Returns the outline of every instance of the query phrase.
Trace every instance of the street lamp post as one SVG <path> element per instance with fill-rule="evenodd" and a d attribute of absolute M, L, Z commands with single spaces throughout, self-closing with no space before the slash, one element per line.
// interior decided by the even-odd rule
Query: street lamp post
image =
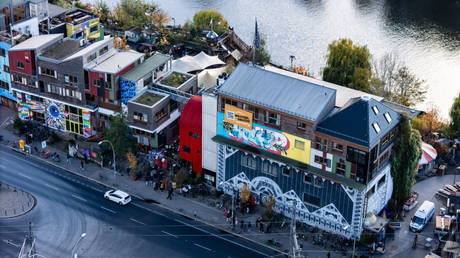
<path fill-rule="evenodd" d="M 175 28 L 175 24 L 176 20 L 173 16 L 171 19 L 173 20 L 173 28 Z"/>
<path fill-rule="evenodd" d="M 78 245 L 82 239 L 86 236 L 86 235 L 85 231 L 84 233 L 82 233 L 80 237 L 73 247 L 72 250 L 71 258 L 77 258 L 78 256 L 77 252 L 76 252 Z"/>
<path fill-rule="evenodd" d="M 355 256 L 355 248 L 356 242 L 356 238 L 353 234 L 353 245 L 352 254 L 352 258 L 356 257 Z M 351 225 L 346 225 L 348 226 L 342 227 L 344 228 L 342 229 L 346 231 L 350 226 Z"/>
<path fill-rule="evenodd" d="M 106 140 L 103 140 L 99 142 L 98 145 L 100 145 L 105 142 L 109 143 L 111 146 L 113 154 L 113 171 L 115 179 L 115 184 L 117 184 L 117 177 L 116 166 L 115 151 L 113 145 L 110 141 Z"/>

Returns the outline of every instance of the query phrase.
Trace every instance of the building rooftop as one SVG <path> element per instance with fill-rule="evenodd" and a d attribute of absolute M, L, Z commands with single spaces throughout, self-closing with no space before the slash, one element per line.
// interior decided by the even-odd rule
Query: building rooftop
<path fill-rule="evenodd" d="M 269 65 L 268 65 L 263 68 L 267 70 L 278 73 L 298 79 L 306 81 L 315 84 L 327 87 L 336 90 L 336 101 L 335 105 L 339 107 L 343 107 L 350 99 L 363 96 L 368 96 L 378 101 L 383 100 L 383 97 L 378 96 L 343 86 L 309 77 L 289 71 L 282 69 Z"/>
<path fill-rule="evenodd" d="M 73 25 L 77 25 L 90 20 L 93 19 L 98 18 L 98 15 L 95 14 L 81 9 L 77 9 L 71 11 L 66 14 L 66 22 Z"/>
<path fill-rule="evenodd" d="M 245 101 L 308 120 L 315 122 L 322 118 L 322 116 L 332 108 L 335 102 L 336 94 L 336 90 L 309 82 L 297 79 L 277 73 L 265 70 L 261 68 L 240 63 L 217 91 L 222 94 Z"/>
<path fill-rule="evenodd" d="M 400 115 L 389 107 L 374 99 L 366 97 L 352 99 L 343 107 L 337 111 L 333 112 L 317 126 L 317 131 L 322 133 L 342 139 L 370 148 L 375 144 L 399 123 Z"/>
<path fill-rule="evenodd" d="M 99 72 L 115 74 L 121 71 L 138 60 L 145 55 L 132 50 L 130 51 L 118 51 L 116 52 L 108 58 L 101 62 L 89 68 L 89 70 Z"/>
<path fill-rule="evenodd" d="M 157 53 L 144 61 L 143 63 L 137 66 L 133 69 L 124 75 L 123 76 L 126 80 L 133 81 L 137 81 L 146 75 L 167 62 L 167 61 L 171 59 L 172 58 L 168 55 Z"/>
<path fill-rule="evenodd" d="M 132 102 L 148 106 L 152 106 L 158 102 L 165 97 L 164 95 L 160 95 L 150 91 L 144 91 L 142 94 L 130 101 Z"/>
<path fill-rule="evenodd" d="M 53 43 L 54 42 L 61 38 L 63 38 L 63 34 L 45 34 L 47 35 L 42 35 L 34 36 L 28 39 L 23 42 L 16 45 L 12 48 L 11 47 L 10 51 L 21 50 L 27 50 L 38 49 L 46 46 Z"/>
<path fill-rule="evenodd" d="M 173 71 L 173 72 L 166 77 L 160 81 L 160 84 L 175 88 L 178 88 L 192 77 L 193 76 L 189 75 Z"/>
<path fill-rule="evenodd" d="M 86 47 L 81 49 L 81 50 L 66 58 L 66 60 L 69 60 L 79 56 L 82 56 L 105 44 L 114 39 L 110 36 L 105 36 L 103 40 L 97 41 L 91 44 L 86 46 Z"/>
<path fill-rule="evenodd" d="M 78 40 L 68 39 L 64 39 L 64 40 L 53 44 L 49 46 L 45 49 L 41 55 L 43 57 L 52 59 L 57 60 L 62 60 L 71 55 L 77 52 L 82 49 L 84 48 L 80 46 L 80 42 Z"/>
<path fill-rule="evenodd" d="M 64 8 L 50 3 L 48 3 L 49 16 L 50 18 L 55 17 L 62 14 L 66 13 L 67 9 Z"/>

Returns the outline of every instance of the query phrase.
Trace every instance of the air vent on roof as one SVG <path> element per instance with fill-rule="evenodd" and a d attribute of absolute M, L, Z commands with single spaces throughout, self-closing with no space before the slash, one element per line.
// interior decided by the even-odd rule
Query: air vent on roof
<path fill-rule="evenodd" d="M 379 114 L 379 110 L 377 106 L 375 105 L 371 107 L 373 108 L 372 109 L 376 116 L 377 115 Z"/>
<path fill-rule="evenodd" d="M 377 134 L 378 133 L 381 131 L 381 130 L 377 122 L 374 122 L 372 125 L 373 127 Z"/>
<path fill-rule="evenodd" d="M 361 100 L 368 101 L 369 101 L 370 98 L 368 97 L 370 96 L 364 95 L 362 97 L 361 95 Z"/>

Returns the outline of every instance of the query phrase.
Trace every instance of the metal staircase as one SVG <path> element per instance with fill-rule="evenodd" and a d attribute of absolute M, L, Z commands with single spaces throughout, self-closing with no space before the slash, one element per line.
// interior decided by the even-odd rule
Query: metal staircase
<path fill-rule="evenodd" d="M 363 225 L 363 215 L 364 197 L 364 193 L 362 192 L 357 192 L 355 201 L 353 209 L 352 226 L 352 233 L 354 237 L 360 235 Z"/>
<path fill-rule="evenodd" d="M 218 184 L 225 181 L 225 146 L 221 145 L 222 144 L 217 144 L 217 171 L 216 175 L 217 179 L 216 182 Z"/>

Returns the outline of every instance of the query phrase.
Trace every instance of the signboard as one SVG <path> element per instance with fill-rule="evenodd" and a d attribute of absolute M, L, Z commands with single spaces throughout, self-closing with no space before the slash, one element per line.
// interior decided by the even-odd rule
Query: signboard
<path fill-rule="evenodd" d="M 225 117 L 224 122 L 225 122 L 241 127 L 245 128 L 249 130 L 252 130 L 252 121 L 253 115 L 252 113 L 228 104 L 226 104 L 225 107 Z"/>
<path fill-rule="evenodd" d="M 46 148 L 46 141 L 42 141 L 41 144 L 41 145 L 43 149 Z"/>

